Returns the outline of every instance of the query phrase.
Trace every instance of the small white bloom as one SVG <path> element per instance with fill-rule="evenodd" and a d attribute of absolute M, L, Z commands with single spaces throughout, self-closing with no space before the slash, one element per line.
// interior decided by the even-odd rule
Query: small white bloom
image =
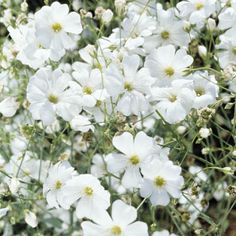
<path fill-rule="evenodd" d="M 152 236 L 177 236 L 177 235 L 173 233 L 169 233 L 169 231 L 165 230 L 161 230 L 163 231 L 157 231 L 152 234 Z"/>
<path fill-rule="evenodd" d="M 82 31 L 82 27 L 79 13 L 73 12 L 69 13 L 69 9 L 68 5 L 64 4 L 60 4 L 59 2 L 55 2 L 50 6 L 43 6 L 40 10 L 35 13 L 35 20 L 36 36 L 38 40 L 44 47 L 52 50 L 54 55 L 54 59 L 58 60 L 62 56 L 65 54 L 65 49 L 71 49 L 75 43 L 75 42 L 72 36 L 80 34 Z"/>
<path fill-rule="evenodd" d="M 14 116 L 19 106 L 19 104 L 16 100 L 16 98 L 12 97 L 8 97 L 6 98 L 2 101 L 0 103 L 0 113 L 2 113 L 2 115 L 6 117 L 10 117 Z"/>
<path fill-rule="evenodd" d="M 139 187 L 141 182 L 142 178 L 140 171 L 146 164 L 150 158 L 153 153 L 153 149 L 154 143 L 152 138 L 148 136 L 143 132 L 141 130 L 134 138 L 131 133 L 126 132 L 119 136 L 115 136 L 113 139 L 113 144 L 115 148 L 119 150 L 122 154 L 114 153 L 107 157 L 107 161 L 108 171 L 114 174 L 125 172 L 122 179 L 122 184 L 127 188 Z"/>
<path fill-rule="evenodd" d="M 155 77 L 157 80 L 156 84 L 159 86 L 168 86 L 175 79 L 179 79 L 183 78 L 185 69 L 192 64 L 193 60 L 193 58 L 189 55 L 188 55 L 184 49 L 180 49 L 176 51 L 175 47 L 172 45 L 166 45 L 168 46 L 163 46 L 156 49 L 152 50 L 151 54 L 147 56 L 145 63 L 145 67 L 146 67 L 150 70 L 151 76 Z"/>
<path fill-rule="evenodd" d="M 201 58 L 202 56 L 203 60 L 207 55 L 207 48 L 204 46 L 203 45 L 199 45 L 198 48 L 198 52 Z"/>
<path fill-rule="evenodd" d="M 51 125 L 56 119 L 56 114 L 62 117 L 64 120 L 69 121 L 81 111 L 80 97 L 78 93 L 75 89 L 70 88 L 70 82 L 71 78 L 69 74 L 63 73 L 58 69 L 52 71 L 51 68 L 40 68 L 36 73 L 30 80 L 27 89 L 27 98 L 30 103 L 30 107 L 29 108 L 35 120 L 42 120 L 44 125 Z"/>
<path fill-rule="evenodd" d="M 172 82 L 171 87 L 158 88 L 158 87 L 153 89 L 152 92 L 153 96 L 153 100 L 158 102 L 155 106 L 155 108 L 160 114 L 164 119 L 166 121 L 171 124 L 173 124 L 182 121 L 189 113 L 194 103 L 195 95 L 194 91 L 191 88 L 192 81 L 180 80 L 176 80 Z M 158 114 L 157 117 L 159 117 Z"/>
<path fill-rule="evenodd" d="M 108 156 L 104 157 L 98 154 L 96 154 L 93 158 L 92 163 L 93 163 L 91 167 L 91 173 L 98 178 L 101 178 L 102 177 L 107 173 L 106 168 L 106 163 L 107 157 Z"/>
<path fill-rule="evenodd" d="M 181 167 L 175 165 L 170 161 L 161 161 L 155 158 L 153 161 L 145 165 L 142 169 L 142 173 L 144 177 L 144 180 L 141 187 L 140 191 L 140 195 L 145 198 L 149 198 L 153 206 L 160 205 L 164 206 L 168 205 L 171 196 L 178 199 L 181 195 L 181 190 L 180 190 L 183 185 L 184 181 L 183 177 L 180 175 L 181 171 Z"/>
<path fill-rule="evenodd" d="M 180 125 L 182 126 L 178 126 L 177 131 L 179 134 L 184 134 L 186 132 L 187 128 L 188 127 L 184 126 Z"/>
<path fill-rule="evenodd" d="M 88 117 L 86 117 L 82 115 L 78 115 L 74 117 L 70 122 L 71 128 L 76 131 L 87 132 L 90 130 L 94 131 L 94 127 L 91 123 Z"/>
<path fill-rule="evenodd" d="M 194 174 L 194 179 L 197 183 L 201 183 L 199 182 L 203 181 L 205 182 L 207 180 L 207 176 L 203 169 L 199 166 L 191 166 L 189 167 L 189 171 L 193 176 Z"/>
<path fill-rule="evenodd" d="M 213 18 L 209 18 L 207 21 L 207 27 L 210 31 L 214 31 L 216 28 L 216 22 Z"/>
<path fill-rule="evenodd" d="M 20 187 L 20 183 L 19 179 L 18 179 L 14 177 L 10 180 L 9 187 L 9 188 L 12 194 L 15 195 L 18 191 Z"/>
<path fill-rule="evenodd" d="M 111 23 L 109 22 L 112 20 L 113 16 L 113 12 L 109 9 L 108 9 L 104 11 L 101 18 L 104 23 L 105 24 Z"/>
<path fill-rule="evenodd" d="M 66 183 L 70 180 L 77 175 L 73 167 L 72 168 L 68 161 L 62 161 L 64 162 L 59 162 L 50 168 L 48 172 L 48 176 L 45 181 L 43 187 L 43 192 L 46 197 L 49 207 L 54 207 L 59 208 L 59 206 L 63 207 L 65 209 L 69 209 L 69 205 L 67 200 L 65 197 L 65 191 L 66 193 L 65 187 Z"/>
<path fill-rule="evenodd" d="M 197 109 L 206 107 L 211 104 L 213 104 L 218 96 L 219 90 L 216 79 L 215 79 L 214 75 L 211 75 L 209 76 L 207 71 L 203 71 L 205 72 L 197 72 L 195 73 L 191 76 L 190 77 L 193 81 L 193 87 L 195 94 L 195 98 L 194 102 L 193 107 Z"/>
<path fill-rule="evenodd" d="M 0 208 L 0 219 L 4 216 L 6 215 L 9 210 L 9 208 L 7 207 L 5 208 Z"/>
<path fill-rule="evenodd" d="M 81 224 L 83 231 L 83 235 L 86 236 L 122 236 L 120 235 L 129 236 L 139 235 L 142 236 L 148 236 L 148 230 L 147 226 L 144 222 L 136 221 L 137 215 L 137 210 L 133 207 L 124 203 L 120 200 L 116 200 L 113 204 L 112 207 L 111 218 L 107 213 L 103 215 L 99 218 L 94 218 L 94 223 L 86 221 Z"/>
<path fill-rule="evenodd" d="M 186 1 L 182 1 L 177 4 L 177 6 L 176 6 L 179 12 L 179 16 L 183 18 L 188 18 L 191 24 L 196 24 L 198 28 L 200 28 L 204 26 L 204 22 L 211 14 L 215 12 L 216 8 L 216 0 L 188 0 Z"/>
<path fill-rule="evenodd" d="M 38 223 L 38 220 L 36 215 L 32 211 L 26 210 L 25 211 L 25 222 L 30 226 L 33 228 L 37 227 Z"/>
<path fill-rule="evenodd" d="M 105 86 L 108 92 L 115 100 L 121 95 L 122 95 L 118 102 L 117 106 L 117 110 L 121 112 L 126 116 L 133 114 L 137 115 L 148 110 L 149 106 L 148 98 L 147 97 L 150 93 L 151 85 L 153 84 L 154 80 L 149 74 L 148 68 L 143 68 L 138 70 L 141 62 L 139 56 L 135 55 L 130 56 L 124 56 L 122 63 L 123 70 L 119 70 L 117 64 L 112 63 L 108 69 L 106 76 L 105 82 Z"/>
<path fill-rule="evenodd" d="M 199 133 L 200 137 L 205 138 L 209 137 L 211 134 L 211 130 L 207 128 L 201 128 L 199 131 Z"/>
<path fill-rule="evenodd" d="M 77 217 L 80 219 L 84 217 L 88 218 L 93 220 L 99 218 L 106 210 L 110 205 L 110 193 L 104 189 L 97 178 L 90 174 L 82 174 L 76 177 L 67 182 L 65 190 L 66 188 L 66 193 L 67 191 L 66 200 L 72 204 L 77 201 L 76 212 Z"/>

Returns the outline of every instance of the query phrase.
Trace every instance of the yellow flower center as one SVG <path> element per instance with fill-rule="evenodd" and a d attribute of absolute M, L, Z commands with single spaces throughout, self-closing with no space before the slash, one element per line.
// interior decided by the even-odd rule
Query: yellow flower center
<path fill-rule="evenodd" d="M 172 67 L 167 67 L 164 71 L 167 77 L 168 75 L 170 77 L 174 75 L 175 71 Z"/>
<path fill-rule="evenodd" d="M 59 23 L 53 23 L 55 24 L 51 24 L 53 25 L 51 26 L 54 32 L 58 33 L 59 32 L 62 30 L 62 25 Z"/>
<path fill-rule="evenodd" d="M 93 189 L 90 187 L 85 187 L 84 192 L 87 196 L 92 196 L 93 194 Z"/>
<path fill-rule="evenodd" d="M 196 10 L 201 10 L 204 6 L 204 4 L 200 2 L 196 3 L 195 6 Z"/>
<path fill-rule="evenodd" d="M 130 161 L 132 165 L 136 165 L 140 163 L 140 160 L 138 156 L 137 155 L 133 155 L 129 158 L 129 162 Z"/>
<path fill-rule="evenodd" d="M 166 183 L 166 181 L 163 177 L 157 176 L 154 180 L 155 185 L 158 187 L 163 187 Z"/>
<path fill-rule="evenodd" d="M 102 101 L 101 100 L 97 100 L 96 103 L 96 107 L 100 107 L 102 105 Z"/>
<path fill-rule="evenodd" d="M 83 89 L 84 94 L 91 95 L 93 91 L 93 89 L 91 87 L 87 86 L 86 85 Z"/>
<path fill-rule="evenodd" d="M 117 225 L 116 225 L 112 227 L 111 231 L 114 236 L 116 236 L 121 235 L 122 231 L 120 227 Z"/>
<path fill-rule="evenodd" d="M 133 90 L 133 85 L 129 82 L 126 81 L 124 84 L 124 88 L 128 91 L 129 91 L 129 92 Z"/>
<path fill-rule="evenodd" d="M 235 46 L 232 50 L 232 52 L 236 57 L 236 47 Z"/>
<path fill-rule="evenodd" d="M 161 31 L 161 38 L 165 40 L 169 39 L 170 35 L 171 34 L 167 31 L 163 31 L 162 33 Z"/>
<path fill-rule="evenodd" d="M 49 95 L 48 98 L 49 102 L 54 103 L 52 104 L 57 104 L 58 102 L 58 97 L 54 95 Z"/>
<path fill-rule="evenodd" d="M 55 189 L 58 190 L 62 187 L 62 182 L 58 180 L 57 180 L 55 184 Z"/>
<path fill-rule="evenodd" d="M 175 102 L 177 100 L 177 96 L 175 95 L 170 95 L 168 99 L 169 99 L 170 102 Z"/>
<path fill-rule="evenodd" d="M 196 95 L 199 97 L 205 94 L 205 89 L 201 87 L 199 87 L 195 89 Z"/>

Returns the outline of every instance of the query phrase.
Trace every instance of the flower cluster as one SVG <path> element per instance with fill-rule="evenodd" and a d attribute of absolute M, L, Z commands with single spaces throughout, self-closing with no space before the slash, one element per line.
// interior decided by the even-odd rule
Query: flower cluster
<path fill-rule="evenodd" d="M 236 201 L 231 201 L 234 184 L 236 123 L 235 118 L 236 66 L 236 1 L 196 0 L 172 1 L 161 4 L 153 0 L 134 1 L 116 0 L 112 4 L 105 0 L 99 5 L 81 0 L 74 0 L 67 4 L 54 1 L 44 1 L 45 5 L 36 10 L 25 1 L 9 0 L 0 0 L 0 69 L 0 181 L 0 232 L 6 236 L 14 235 L 23 228 L 19 235 L 26 235 L 147 236 L 202 235 L 202 229 L 221 236 L 228 228 L 211 213 L 217 207 L 227 206 L 225 213 L 217 208 L 216 214 L 219 219 L 226 220 Z"/>

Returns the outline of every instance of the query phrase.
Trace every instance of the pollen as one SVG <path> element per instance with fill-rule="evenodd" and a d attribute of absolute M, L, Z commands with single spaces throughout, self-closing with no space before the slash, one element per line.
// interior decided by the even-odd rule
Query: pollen
<path fill-rule="evenodd" d="M 93 89 L 91 87 L 87 86 L 86 85 L 83 89 L 83 93 L 89 95 L 91 95 L 93 91 Z"/>
<path fill-rule="evenodd" d="M 85 187 L 84 192 L 87 196 L 92 196 L 93 194 L 93 189 L 90 187 Z"/>
<path fill-rule="evenodd" d="M 129 160 L 130 161 L 132 165 L 136 165 L 140 163 L 140 160 L 138 156 L 136 155 L 132 155 Z"/>
<path fill-rule="evenodd" d="M 50 102 L 54 104 L 57 104 L 58 102 L 58 97 L 54 95 L 52 95 L 52 94 L 48 96 L 49 103 Z"/>
<path fill-rule="evenodd" d="M 161 176 L 157 176 L 154 180 L 155 185 L 158 187 L 162 187 L 166 184 L 166 180 L 162 177 Z"/>
<path fill-rule="evenodd" d="M 205 89 L 201 87 L 199 87 L 195 89 L 196 95 L 199 97 L 205 94 Z"/>
<path fill-rule="evenodd" d="M 62 186 L 62 182 L 58 180 L 57 180 L 55 184 L 55 189 L 59 190 Z"/>
<path fill-rule="evenodd" d="M 161 31 L 161 38 L 165 40 L 169 39 L 170 35 L 171 34 L 167 31 L 163 31 L 162 33 Z"/>
<path fill-rule="evenodd" d="M 177 100 L 177 96 L 175 95 L 170 95 L 168 99 L 169 99 L 170 102 L 175 102 Z"/>
<path fill-rule="evenodd" d="M 168 75 L 170 77 L 174 75 L 175 71 L 172 67 L 167 67 L 164 71 L 167 77 Z"/>
<path fill-rule="evenodd" d="M 117 236 L 121 235 L 122 231 L 120 227 L 118 225 L 114 225 L 116 226 L 113 226 L 111 230 L 112 234 L 112 235 Z"/>
<path fill-rule="evenodd" d="M 124 84 L 124 88 L 128 91 L 129 91 L 129 92 L 133 90 L 133 85 L 129 82 L 126 81 Z"/>
<path fill-rule="evenodd" d="M 200 2 L 196 3 L 195 6 L 196 10 L 201 10 L 204 6 L 204 4 Z"/>
<path fill-rule="evenodd" d="M 54 23 L 53 25 L 52 23 L 52 27 L 53 31 L 57 33 L 61 31 L 62 29 L 62 25 L 59 23 Z"/>

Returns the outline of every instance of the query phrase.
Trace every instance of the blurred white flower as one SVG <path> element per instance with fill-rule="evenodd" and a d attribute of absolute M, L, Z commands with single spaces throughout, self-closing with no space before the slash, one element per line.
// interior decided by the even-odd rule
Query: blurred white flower
<path fill-rule="evenodd" d="M 25 211 L 25 222 L 30 226 L 33 228 L 37 227 L 38 223 L 38 220 L 36 215 L 32 211 L 26 210 Z"/>

